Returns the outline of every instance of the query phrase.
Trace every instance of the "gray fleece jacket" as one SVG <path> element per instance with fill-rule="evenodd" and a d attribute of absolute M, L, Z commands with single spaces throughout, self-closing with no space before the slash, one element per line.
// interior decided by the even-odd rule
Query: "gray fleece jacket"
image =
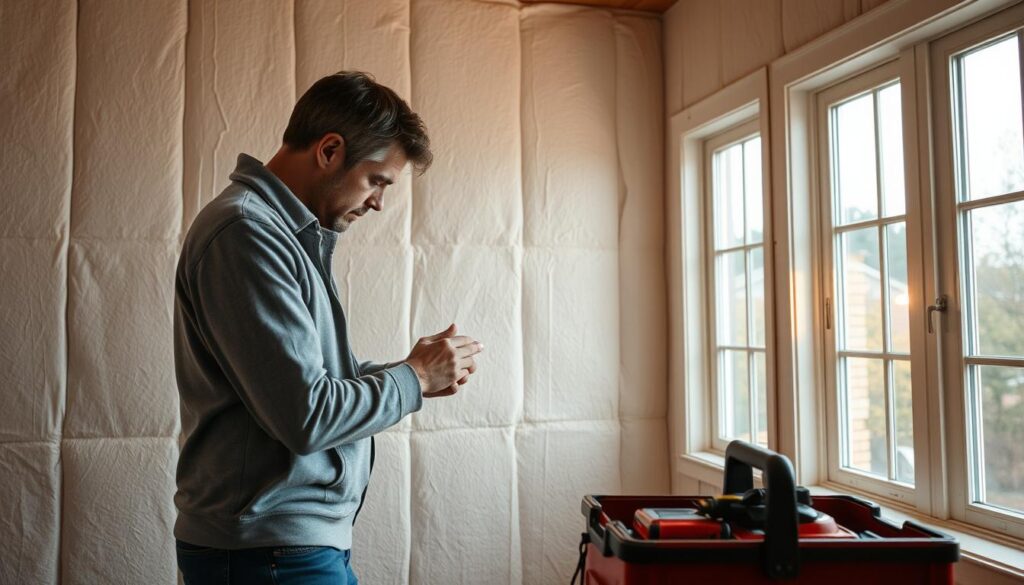
<path fill-rule="evenodd" d="M 200 212 L 189 230 L 178 262 L 175 285 L 174 332 L 175 364 L 184 439 L 177 468 L 175 537 L 193 544 L 228 549 L 284 545 L 324 545 L 348 550 L 352 545 L 352 524 L 370 475 L 372 437 L 423 405 L 418 378 L 409 364 L 376 364 L 356 361 L 348 341 L 346 321 L 331 274 L 331 259 L 339 233 L 320 227 L 316 218 L 292 192 L 257 159 L 241 153 L 229 186 Z"/>

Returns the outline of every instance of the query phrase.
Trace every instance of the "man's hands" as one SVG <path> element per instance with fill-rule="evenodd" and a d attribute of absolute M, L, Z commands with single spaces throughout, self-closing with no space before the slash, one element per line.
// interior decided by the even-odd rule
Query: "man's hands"
<path fill-rule="evenodd" d="M 447 329 L 437 334 L 419 339 L 405 361 L 415 370 L 420 382 L 422 395 L 427 398 L 455 395 L 461 385 L 468 381 L 468 377 L 477 370 L 473 356 L 483 350 L 483 345 L 469 336 L 456 336 L 456 327 L 454 323 Z"/>

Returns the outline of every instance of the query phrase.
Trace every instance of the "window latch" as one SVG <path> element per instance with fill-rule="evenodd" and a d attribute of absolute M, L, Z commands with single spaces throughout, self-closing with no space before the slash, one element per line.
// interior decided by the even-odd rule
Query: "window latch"
<path fill-rule="evenodd" d="M 832 316 L 831 301 L 830 297 L 825 297 L 825 323 L 827 331 L 832 329 Z"/>
<path fill-rule="evenodd" d="M 941 295 L 935 299 L 935 303 L 927 307 L 927 313 L 926 317 L 927 321 L 927 330 L 929 334 L 933 333 L 933 327 L 932 316 L 933 312 L 940 312 L 944 313 L 947 309 L 947 299 L 946 295 Z"/>

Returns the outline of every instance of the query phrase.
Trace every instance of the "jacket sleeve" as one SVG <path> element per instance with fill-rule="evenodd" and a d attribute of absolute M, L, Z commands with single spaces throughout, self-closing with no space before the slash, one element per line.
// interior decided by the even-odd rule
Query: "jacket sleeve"
<path fill-rule="evenodd" d="M 371 375 L 396 366 L 402 362 L 377 363 L 370 361 L 363 361 L 358 364 L 360 375 Z"/>
<path fill-rule="evenodd" d="M 190 286 L 199 327 L 213 356 L 246 407 L 263 430 L 297 454 L 309 454 L 370 436 L 399 422 L 402 417 L 421 408 L 422 400 L 418 379 L 411 366 L 403 363 L 352 379 L 337 379 L 327 375 L 316 325 L 303 300 L 298 264 L 277 227 L 249 218 L 234 221 L 216 235 L 193 268 Z"/>

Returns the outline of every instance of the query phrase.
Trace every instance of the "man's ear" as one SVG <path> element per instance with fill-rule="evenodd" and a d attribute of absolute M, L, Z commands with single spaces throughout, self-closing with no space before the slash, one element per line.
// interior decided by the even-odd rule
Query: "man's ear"
<path fill-rule="evenodd" d="M 336 166 L 340 167 L 343 163 L 345 158 L 345 143 L 344 139 L 340 134 L 334 133 L 329 133 L 324 135 L 317 144 L 317 148 L 316 157 L 318 166 L 322 168 L 327 168 L 332 166 Z"/>

